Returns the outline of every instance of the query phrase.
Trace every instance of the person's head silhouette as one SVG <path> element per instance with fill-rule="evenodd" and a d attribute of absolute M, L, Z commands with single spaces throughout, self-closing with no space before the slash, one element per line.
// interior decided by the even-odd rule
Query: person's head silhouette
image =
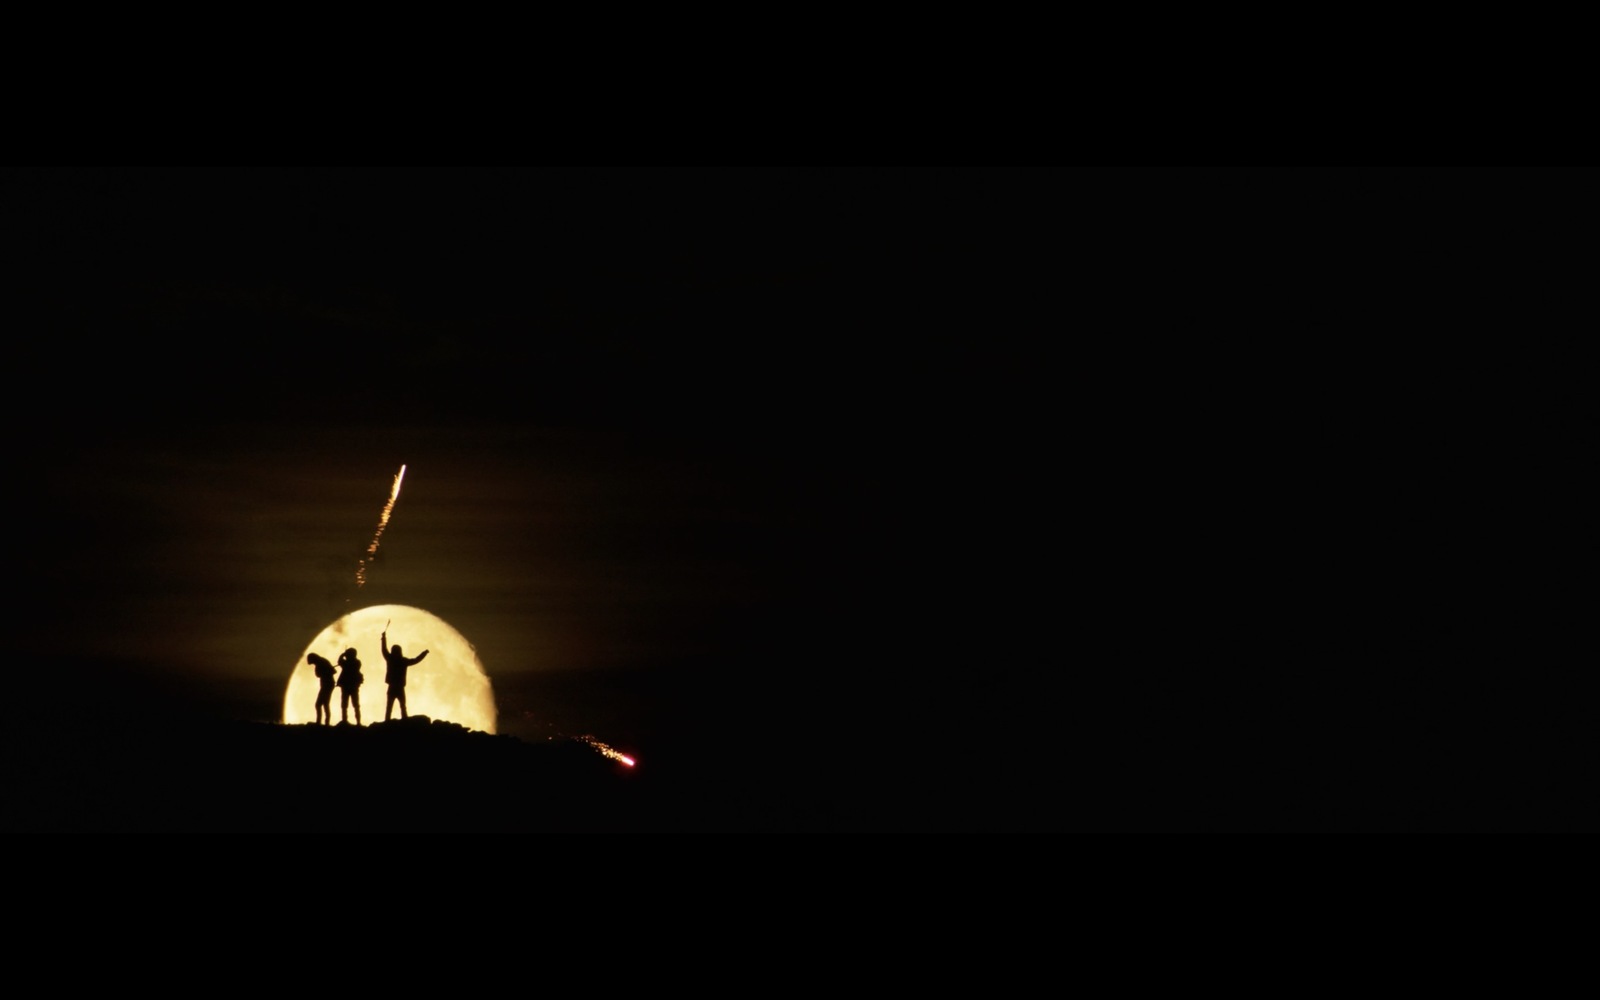
<path fill-rule="evenodd" d="M 393 653 L 397 656 L 403 655 L 403 651 L 400 644 L 396 643 L 391 646 Z"/>
<path fill-rule="evenodd" d="M 344 655 L 348 658 L 354 658 L 357 654 L 356 647 L 350 647 L 346 649 L 346 650 Z"/>

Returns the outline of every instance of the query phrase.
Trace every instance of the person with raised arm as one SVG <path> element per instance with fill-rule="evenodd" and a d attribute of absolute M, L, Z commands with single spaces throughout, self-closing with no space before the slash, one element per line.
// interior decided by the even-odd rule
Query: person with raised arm
<path fill-rule="evenodd" d="M 406 658 L 399 643 L 391 646 L 387 643 L 387 623 L 380 637 L 380 646 L 387 665 L 385 681 L 388 686 L 385 713 L 385 721 L 389 721 L 393 707 L 398 700 L 401 720 L 407 719 L 407 711 L 405 689 L 408 668 L 419 662 L 428 655 L 429 650 L 425 649 L 415 657 Z"/>

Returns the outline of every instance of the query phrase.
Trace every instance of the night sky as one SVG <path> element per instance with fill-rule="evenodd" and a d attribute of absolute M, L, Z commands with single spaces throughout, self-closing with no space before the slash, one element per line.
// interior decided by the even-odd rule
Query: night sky
<path fill-rule="evenodd" d="M 1570 312 L 1585 263 L 1569 249 L 1594 208 L 1586 171 L 1352 168 L 1058 168 L 12 169 L 0 174 L 8 296 L 8 476 L 18 613 L 6 642 L 15 666 L 86 665 L 124 682 L 102 688 L 228 718 L 270 722 L 305 643 L 347 608 L 394 601 L 433 611 L 474 643 L 497 691 L 503 733 L 592 732 L 649 759 L 747 760 L 739 778 L 827 829 L 1238 829 L 1586 825 L 1592 817 L 1528 787 L 1523 769 L 1573 776 L 1591 740 L 1570 705 L 1593 685 L 1573 669 L 1488 664 L 1466 582 L 1521 556 L 1485 530 L 1534 491 L 1556 513 L 1588 460 L 1559 445 L 1577 418 L 1575 394 L 1530 391 L 1586 329 Z M 364 589 L 354 573 L 400 464 L 408 474 Z M 93 686 L 59 699 L 62 723 L 101 695 Z M 1467 790 L 1502 771 L 1497 796 Z"/>

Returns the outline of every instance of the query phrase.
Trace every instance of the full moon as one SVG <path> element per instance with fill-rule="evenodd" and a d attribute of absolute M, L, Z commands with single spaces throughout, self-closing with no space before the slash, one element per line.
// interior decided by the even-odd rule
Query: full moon
<path fill-rule="evenodd" d="M 316 719 L 315 705 L 319 684 L 307 655 L 314 652 L 334 663 L 347 648 L 355 647 L 364 681 L 359 690 L 361 724 L 383 722 L 387 691 L 380 638 L 387 624 L 389 646 L 399 645 L 408 659 L 428 650 L 428 656 L 408 669 L 406 688 L 407 715 L 422 715 L 491 734 L 496 732 L 496 709 L 491 684 L 472 644 L 444 620 L 424 610 L 406 605 L 387 604 L 368 607 L 346 614 L 322 630 L 302 652 L 291 673 L 284 697 L 283 722 L 287 724 L 313 723 Z M 330 703 L 332 717 L 340 719 L 342 691 L 335 687 Z M 401 716 L 397 702 L 390 716 L 397 721 Z M 356 722 L 353 703 L 347 721 Z"/>

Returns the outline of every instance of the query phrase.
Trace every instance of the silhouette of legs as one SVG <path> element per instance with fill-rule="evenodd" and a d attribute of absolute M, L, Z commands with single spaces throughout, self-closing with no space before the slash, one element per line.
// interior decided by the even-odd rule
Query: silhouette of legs
<path fill-rule="evenodd" d="M 400 718 L 403 720 L 407 718 L 406 702 L 404 688 L 392 686 L 388 689 L 385 713 L 385 722 L 390 719 L 393 707 L 398 702 L 400 710 Z"/>

